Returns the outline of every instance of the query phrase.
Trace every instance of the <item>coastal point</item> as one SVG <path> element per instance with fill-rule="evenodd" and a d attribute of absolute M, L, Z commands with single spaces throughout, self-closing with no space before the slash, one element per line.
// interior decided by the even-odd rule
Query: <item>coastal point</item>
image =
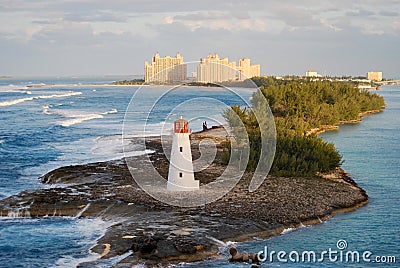
<path fill-rule="evenodd" d="M 398 200 L 400 195 L 400 1 L 243 1 L 184 1 L 66 0 L 60 1 L 0 0 L 0 266 L 6 268 L 25 267 L 96 268 L 199 267 L 203 268 L 324 267 L 400 267 L 400 208 Z"/>

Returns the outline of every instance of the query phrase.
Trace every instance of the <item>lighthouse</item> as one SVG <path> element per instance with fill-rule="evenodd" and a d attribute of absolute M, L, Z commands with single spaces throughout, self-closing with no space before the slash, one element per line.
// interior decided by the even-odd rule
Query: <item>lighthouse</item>
<path fill-rule="evenodd" d="M 181 117 L 180 119 L 174 122 L 173 135 L 169 168 L 167 189 L 173 191 L 193 191 L 199 189 L 199 181 L 195 180 L 194 176 L 192 158 L 189 135 L 192 133 L 188 128 L 188 122 Z"/>

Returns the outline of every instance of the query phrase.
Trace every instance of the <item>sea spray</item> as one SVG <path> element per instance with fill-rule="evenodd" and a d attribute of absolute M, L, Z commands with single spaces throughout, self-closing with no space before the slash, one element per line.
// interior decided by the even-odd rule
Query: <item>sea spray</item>
<path fill-rule="evenodd" d="M 70 93 L 60 94 L 47 95 L 35 96 L 29 97 L 16 99 L 7 101 L 0 102 L 0 107 L 10 106 L 28 101 L 31 101 L 37 99 L 43 99 L 60 98 L 73 96 L 82 94 L 82 92 L 68 92 Z"/>
<path fill-rule="evenodd" d="M 104 115 L 119 113 L 118 112 L 117 108 L 116 110 L 115 108 L 109 111 L 98 113 L 90 113 L 82 111 L 75 111 L 55 110 L 49 111 L 49 107 L 44 105 L 43 109 L 43 113 L 45 114 L 52 115 L 50 114 L 58 115 L 62 116 L 66 118 L 70 118 L 70 119 L 63 121 L 58 122 L 59 125 L 64 127 L 68 127 L 87 121 L 95 119 L 100 119 L 104 117 Z"/>

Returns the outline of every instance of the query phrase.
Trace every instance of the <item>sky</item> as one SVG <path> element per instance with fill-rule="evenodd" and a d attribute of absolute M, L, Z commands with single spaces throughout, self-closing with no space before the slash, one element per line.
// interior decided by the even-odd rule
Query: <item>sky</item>
<path fill-rule="evenodd" d="M 0 0 L 0 75 L 24 76 L 114 75 L 143 74 L 144 60 L 150 60 L 157 50 L 161 56 L 174 55 L 179 51 L 186 61 L 196 61 L 212 52 L 233 61 L 246 57 L 261 65 L 261 75 L 303 75 L 308 70 L 315 70 L 323 75 L 340 76 L 344 75 L 365 76 L 366 71 L 382 71 L 384 78 L 400 78 L 400 0 L 333 0 L 329 1 L 313 0 L 294 1 L 268 0 L 241 1 L 211 0 L 81 0 Z"/>

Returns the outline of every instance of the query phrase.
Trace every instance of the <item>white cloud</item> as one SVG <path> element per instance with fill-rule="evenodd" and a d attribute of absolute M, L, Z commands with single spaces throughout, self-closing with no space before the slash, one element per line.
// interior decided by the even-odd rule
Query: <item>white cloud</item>
<path fill-rule="evenodd" d="M 171 16 L 165 16 L 163 20 L 164 23 L 167 24 L 172 24 L 174 22 L 174 18 Z"/>
<path fill-rule="evenodd" d="M 399 58 L 393 49 L 381 49 L 383 40 L 390 40 L 391 44 L 400 44 L 400 2 L 391 0 L 338 0 L 332 1 L 308 0 L 300 1 L 261 0 L 247 1 L 237 0 L 223 1 L 207 0 L 199 1 L 171 0 L 167 1 L 159 0 L 57 0 L 1 0 L 0 5 L 0 59 L 21 56 L 22 65 L 34 67 L 37 62 L 27 60 L 37 57 L 51 65 L 51 58 L 58 57 L 60 62 L 65 62 L 64 69 L 70 68 L 72 72 L 86 69 L 75 64 L 79 56 L 89 59 L 93 62 L 93 72 L 107 67 L 101 65 L 93 54 L 103 55 L 107 53 L 123 59 L 129 55 L 130 64 L 136 64 L 136 72 L 142 72 L 142 61 L 158 49 L 167 55 L 176 53 L 179 49 L 186 59 L 197 59 L 209 52 L 219 52 L 234 58 L 246 56 L 259 58 L 259 63 L 268 62 L 272 68 L 289 73 L 296 69 L 301 69 L 311 61 L 319 62 L 314 55 L 318 55 L 326 62 L 334 62 L 339 66 L 352 66 L 350 61 L 360 61 L 359 57 L 364 57 L 358 51 L 368 46 L 370 50 L 381 51 L 392 54 L 386 59 L 399 69 Z M 279 57 L 285 57 L 285 61 L 298 57 L 303 62 L 279 65 Z M 118 64 L 108 66 L 119 69 Z M 73 56 L 64 53 L 70 50 Z M 7 64 L 0 69 L 10 68 Z M 382 55 L 375 62 L 386 57 Z M 350 55 L 343 56 L 348 50 Z M 108 73 L 115 73 L 112 68 Z M 54 70 L 49 66 L 47 70 Z"/>
<path fill-rule="evenodd" d="M 63 19 L 67 21 L 86 22 L 127 22 L 128 18 L 127 14 L 114 12 L 106 11 L 97 11 L 97 12 L 93 14 L 83 13 L 66 13 Z"/>
<path fill-rule="evenodd" d="M 337 26 L 336 26 L 327 19 L 323 18 L 320 18 L 320 23 L 325 26 L 337 32 L 340 31 L 342 31 L 342 28 L 341 28 Z"/>
<path fill-rule="evenodd" d="M 192 31 L 199 29 L 220 30 L 225 30 L 234 32 L 238 32 L 244 30 L 248 30 L 252 31 L 261 32 L 266 31 L 267 27 L 265 21 L 260 18 L 251 17 L 247 14 L 243 16 L 239 16 L 238 14 L 234 15 L 230 12 L 206 12 L 197 12 L 185 14 L 180 14 L 173 16 L 167 15 L 169 16 L 164 17 L 163 22 L 166 24 L 171 24 L 173 23 L 180 24 Z"/>

